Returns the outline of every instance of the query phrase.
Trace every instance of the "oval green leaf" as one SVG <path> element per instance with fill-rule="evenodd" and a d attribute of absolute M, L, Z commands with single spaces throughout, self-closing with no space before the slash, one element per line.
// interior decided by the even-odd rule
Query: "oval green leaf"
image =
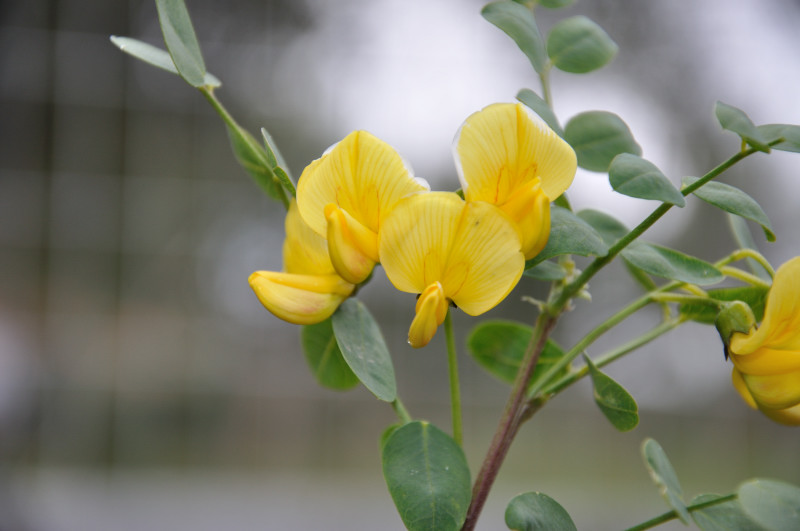
<path fill-rule="evenodd" d="M 705 184 L 692 193 L 704 201 L 728 212 L 756 222 L 761 225 L 768 241 L 775 241 L 776 238 L 769 219 L 758 203 L 750 196 L 738 188 L 723 183 L 711 181 Z M 683 181 L 684 188 L 700 180 L 695 177 L 685 177 Z"/>
<path fill-rule="evenodd" d="M 463 524 L 472 495 L 469 469 L 462 449 L 452 438 L 434 426 L 426 422 L 415 421 L 398 428 L 389 435 L 382 448 L 383 473 L 393 500 L 402 520 L 410 531 L 458 531 Z"/>
<path fill-rule="evenodd" d="M 771 143 L 776 140 L 783 139 L 783 141 L 772 146 L 772 149 L 790 152 L 800 152 L 800 126 L 788 124 L 767 124 L 756 127 L 767 143 Z"/>
<path fill-rule="evenodd" d="M 273 168 L 281 168 L 289 179 L 289 180 L 293 187 L 292 177 L 287 163 L 279 150 L 278 150 L 277 145 L 267 130 L 262 127 L 261 130 L 263 141 L 264 139 L 265 151 L 269 162 Z"/>
<path fill-rule="evenodd" d="M 729 213 L 727 216 L 730 228 L 735 241 L 740 249 L 748 249 L 757 250 L 757 246 L 745 219 Z M 768 271 L 760 264 L 755 260 L 747 257 L 746 261 L 750 270 L 760 278 L 770 283 L 772 277 Z"/>
<path fill-rule="evenodd" d="M 366 307 L 358 299 L 350 298 L 342 303 L 332 317 L 333 330 L 344 359 L 361 382 L 380 400 L 391 402 L 396 399 L 396 386 L 395 373 L 387 346 L 376 322 Z"/>
<path fill-rule="evenodd" d="M 724 497 L 714 494 L 702 494 L 693 499 L 689 507 L 692 518 L 697 526 L 703 531 L 727 531 L 738 530 L 765 531 L 747 516 L 738 500 L 729 500 L 697 508 L 695 506 L 708 504 Z"/>
<path fill-rule="evenodd" d="M 628 153 L 623 153 L 616 156 L 612 161 L 609 168 L 609 178 L 612 188 L 619 193 L 630 197 L 660 201 L 681 207 L 685 205 L 684 197 L 673 185 L 669 179 L 652 163 L 636 155 Z"/>
<path fill-rule="evenodd" d="M 512 1 L 497 1 L 484 6 L 481 13 L 484 18 L 509 35 L 528 58 L 535 71 L 539 73 L 543 72 L 547 59 L 544 42 L 538 28 L 532 11 L 524 6 Z"/>
<path fill-rule="evenodd" d="M 544 261 L 524 271 L 522 275 L 544 281 L 551 281 L 566 279 L 567 272 L 565 268 L 555 262 L 549 261 Z"/>
<path fill-rule="evenodd" d="M 517 99 L 535 112 L 546 122 L 549 127 L 555 131 L 558 135 L 563 137 L 564 133 L 557 118 L 550 107 L 540 96 L 530 89 L 521 89 L 517 95 Z"/>
<path fill-rule="evenodd" d="M 509 504 L 505 512 L 505 521 L 508 528 L 515 531 L 549 531 L 553 530 L 566 531 L 577 531 L 576 526 L 567 512 L 563 507 L 550 497 L 542 493 L 536 492 L 527 492 L 514 497 Z"/>
<path fill-rule="evenodd" d="M 588 367 L 594 390 L 594 400 L 604 415 L 616 429 L 622 432 L 630 431 L 638 425 L 638 407 L 634 398 L 617 382 L 597 368 L 587 356 L 583 355 Z"/>
<path fill-rule="evenodd" d="M 754 521 L 772 531 L 792 531 L 800 529 L 800 487 L 779 481 L 767 479 L 753 479 L 742 484 L 738 490 L 739 501 L 746 514 Z"/>
<path fill-rule="evenodd" d="M 228 134 L 235 157 L 239 163 L 263 191 L 270 197 L 274 199 L 280 199 L 280 191 L 277 184 L 277 178 L 266 153 L 251 134 L 234 122 L 226 122 Z"/>
<path fill-rule="evenodd" d="M 652 479 L 657 486 L 661 494 L 672 509 L 674 509 L 684 524 L 689 524 L 690 518 L 686 505 L 682 499 L 682 490 L 673 467 L 662 448 L 654 439 L 647 438 L 642 445 L 642 452 L 645 464 Z"/>
<path fill-rule="evenodd" d="M 511 321 L 492 320 L 482 322 L 473 329 L 467 339 L 467 344 L 469 353 L 481 367 L 498 379 L 510 384 L 514 382 L 533 334 L 532 327 Z M 530 383 L 535 382 L 563 357 L 564 351 L 553 341 L 548 340 L 541 354 Z M 567 367 L 555 376 L 560 377 L 569 372 Z"/>
<path fill-rule="evenodd" d="M 531 267 L 551 257 L 567 254 L 575 254 L 583 256 L 604 256 L 608 251 L 608 247 L 601 237 L 591 226 L 567 209 L 552 204 L 551 209 L 551 230 L 548 241 L 544 249 L 535 257 L 526 263 L 526 269 Z"/>
<path fill-rule="evenodd" d="M 757 321 L 762 321 L 769 288 L 760 286 L 741 286 L 711 290 L 706 293 L 711 299 L 721 301 L 734 301 L 738 300 L 744 302 L 750 306 Z M 681 316 L 700 323 L 714 325 L 718 314 L 718 309 L 710 305 L 699 303 L 685 303 L 678 306 Z"/>
<path fill-rule="evenodd" d="M 591 209 L 585 209 L 578 212 L 577 216 L 589 224 L 603 239 L 609 246 L 612 245 L 627 234 L 629 230 L 624 224 L 615 218 L 603 212 Z"/>
<path fill-rule="evenodd" d="M 614 158 L 621 153 L 641 154 L 641 148 L 636 142 L 629 128 L 621 118 L 615 114 L 604 111 L 588 111 L 574 116 L 566 125 L 564 132 L 564 139 L 572 146 L 576 153 L 578 165 L 587 170 L 599 172 L 606 172 Z"/>
<path fill-rule="evenodd" d="M 348 390 L 358 385 L 359 380 L 346 363 L 339 348 L 334 335 L 330 318 L 319 323 L 302 327 L 301 340 L 305 356 L 315 378 L 324 387 L 336 390 Z"/>
<path fill-rule="evenodd" d="M 181 77 L 189 84 L 198 88 L 204 86 L 206 70 L 200 47 L 185 4 L 183 0 L 156 0 L 159 22 L 167 49 Z"/>
<path fill-rule="evenodd" d="M 572 4 L 576 0 L 533 0 L 537 3 L 546 8 L 554 9 L 566 7 Z"/>
<path fill-rule="evenodd" d="M 719 101 L 717 101 L 715 107 L 715 114 L 719 122 L 723 129 L 733 132 L 740 136 L 745 142 L 755 149 L 768 153 L 770 149 L 764 136 L 743 111 L 737 108 Z"/>
<path fill-rule="evenodd" d="M 562 20 L 553 27 L 547 39 L 547 52 L 554 65 L 562 71 L 573 73 L 586 73 L 601 68 L 612 60 L 618 51 L 618 46 L 602 28 L 589 18 L 579 15 Z"/>
<path fill-rule="evenodd" d="M 177 75 L 179 74 L 172 59 L 167 51 L 130 37 L 115 36 L 111 36 L 109 40 L 122 51 L 144 62 Z M 203 84 L 210 87 L 217 87 L 221 86 L 220 80 L 210 73 L 206 72 Z"/>
<path fill-rule="evenodd" d="M 699 259 L 668 248 L 636 240 L 621 252 L 622 257 L 632 265 L 654 276 L 700 285 L 707 285 L 719 282 L 724 278 L 721 272 L 711 264 Z"/>

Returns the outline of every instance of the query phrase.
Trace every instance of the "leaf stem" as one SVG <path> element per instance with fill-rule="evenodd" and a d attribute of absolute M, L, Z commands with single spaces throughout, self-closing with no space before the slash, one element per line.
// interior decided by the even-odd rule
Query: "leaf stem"
<path fill-rule="evenodd" d="M 762 287 L 768 289 L 771 287 L 771 283 L 764 281 L 760 277 L 737 268 L 729 266 L 724 266 L 719 268 L 722 273 L 726 276 L 732 277 L 754 286 Z"/>
<path fill-rule="evenodd" d="M 457 444 L 462 445 L 463 441 L 463 434 L 462 411 L 459 379 L 456 347 L 453 329 L 451 311 L 449 307 L 445 317 L 444 326 L 446 338 L 449 380 L 450 386 L 453 437 Z"/>
<path fill-rule="evenodd" d="M 399 420 L 406 423 L 412 422 L 413 419 L 410 414 L 406 408 L 403 404 L 399 397 L 396 397 L 394 401 L 391 404 Z"/>
<path fill-rule="evenodd" d="M 671 510 L 642 523 L 624 530 L 627 531 L 642 531 L 649 529 L 658 525 L 678 518 L 679 516 L 676 510 Z M 733 493 L 710 500 L 690 505 L 686 507 L 689 512 L 691 512 L 727 502 L 732 501 L 737 499 L 737 494 Z"/>

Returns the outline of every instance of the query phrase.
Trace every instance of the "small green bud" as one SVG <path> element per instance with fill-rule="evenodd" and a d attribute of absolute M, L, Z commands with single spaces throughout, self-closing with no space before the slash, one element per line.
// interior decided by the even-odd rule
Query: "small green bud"
<path fill-rule="evenodd" d="M 756 324 L 753 312 L 749 305 L 742 301 L 737 301 L 723 303 L 715 321 L 715 325 L 719 333 L 724 345 L 725 358 L 728 359 L 728 351 L 731 338 L 734 332 L 738 332 L 748 334 Z"/>

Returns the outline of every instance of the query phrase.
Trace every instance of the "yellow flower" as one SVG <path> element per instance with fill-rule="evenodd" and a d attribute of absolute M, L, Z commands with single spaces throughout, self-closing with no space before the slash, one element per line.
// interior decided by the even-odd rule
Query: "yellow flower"
<path fill-rule="evenodd" d="M 276 316 L 291 323 L 304 325 L 317 323 L 327 319 L 352 292 L 355 286 L 341 278 L 334 269 L 328 256 L 326 241 L 308 227 L 300 216 L 296 203 L 292 201 L 285 220 L 286 238 L 283 245 L 283 272 L 257 271 L 251 274 L 249 278 L 250 285 L 263 305 Z"/>
<path fill-rule="evenodd" d="M 531 111 L 522 104 L 498 103 L 489 106 L 469 116 L 455 137 L 453 149 L 460 181 L 467 201 L 485 201 L 498 206 L 516 223 L 522 242 L 522 249 L 526 259 L 532 258 L 545 247 L 550 231 L 550 202 L 559 197 L 571 184 L 577 168 L 576 156 L 572 148 Z"/>
<path fill-rule="evenodd" d="M 420 294 L 416 306 L 416 314 L 409 331 L 409 343 L 414 347 L 421 347 L 427 344 L 445 318 L 450 300 L 469 315 L 478 315 L 491 309 L 504 299 L 517 283 L 524 268 L 524 261 L 517 232 L 513 223 L 501 210 L 485 202 L 465 202 L 452 192 L 430 192 L 412 195 L 398 202 L 382 227 L 379 244 L 381 262 L 391 283 L 401 291 Z"/>
<path fill-rule="evenodd" d="M 378 259 L 378 233 L 384 220 L 399 199 L 411 193 L 428 189 L 420 180 L 414 178 L 410 169 L 392 147 L 365 131 L 357 131 L 350 134 L 305 168 L 298 182 L 297 197 L 299 210 L 303 218 L 316 233 L 327 239 L 329 253 L 333 266 L 340 276 L 355 285 L 367 279 Z"/>
<path fill-rule="evenodd" d="M 800 257 L 796 257 L 783 265 L 777 271 L 766 303 L 764 319 L 759 327 L 747 333 L 733 333 L 728 350 L 734 365 L 732 378 L 735 388 L 752 407 L 759 409 L 772 419 L 787 424 L 800 425 Z"/>

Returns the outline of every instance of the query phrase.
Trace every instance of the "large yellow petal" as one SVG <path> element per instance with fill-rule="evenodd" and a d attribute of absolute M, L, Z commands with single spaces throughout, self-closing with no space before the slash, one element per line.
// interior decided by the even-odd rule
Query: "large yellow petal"
<path fill-rule="evenodd" d="M 794 426 L 800 425 L 800 404 L 789 408 L 781 409 L 772 409 L 762 408 L 761 411 L 768 417 L 774 421 L 782 424 Z"/>
<path fill-rule="evenodd" d="M 278 317 L 291 323 L 303 325 L 318 323 L 330 317 L 340 304 L 353 291 L 354 286 L 344 281 L 337 275 L 320 276 L 291 274 L 266 271 L 256 271 L 248 277 L 250 285 L 265 308 Z"/>
<path fill-rule="evenodd" d="M 298 182 L 297 199 L 300 212 L 306 222 L 321 236 L 326 236 L 325 206 L 332 203 L 345 210 L 368 229 L 377 234 L 382 221 L 396 201 L 410 193 L 427 189 L 414 178 L 410 169 L 392 147 L 365 131 L 355 131 L 333 146 L 304 170 Z"/>
<path fill-rule="evenodd" d="M 411 293 L 422 293 L 428 286 L 442 278 L 446 261 L 465 202 L 453 192 L 430 192 L 412 195 L 398 202 L 392 213 L 385 221 L 379 236 L 379 257 L 389 279 L 397 289 Z"/>
<path fill-rule="evenodd" d="M 761 324 L 755 331 L 748 334 L 734 334 L 732 338 L 730 348 L 732 352 L 741 355 L 747 355 L 762 347 L 771 349 L 800 351 L 800 257 L 796 257 L 782 265 L 777 271 L 767 299 L 764 318 Z"/>
<path fill-rule="evenodd" d="M 754 409 L 758 409 L 758 405 L 750 392 L 742 376 L 741 372 L 734 368 L 732 372 L 732 383 L 735 389 L 749 406 Z"/>
<path fill-rule="evenodd" d="M 522 244 L 521 248 L 526 260 L 532 259 L 545 247 L 548 240 L 551 226 L 550 209 L 550 202 L 546 195 L 542 192 L 539 179 L 538 178 L 518 188 L 501 208 L 510 218 L 515 223 L 520 235 Z"/>
<path fill-rule="evenodd" d="M 800 351 L 780 350 L 763 347 L 747 355 L 739 355 L 731 351 L 730 356 L 733 363 L 742 373 L 756 375 L 767 375 L 784 373 L 794 371 L 800 371 Z"/>
<path fill-rule="evenodd" d="M 479 315 L 494 307 L 506 297 L 518 282 L 524 269 L 525 260 L 520 248 L 520 242 L 517 230 L 513 223 L 499 208 L 484 202 L 467 202 L 464 206 L 448 257 L 445 272 L 441 280 L 446 296 L 465 312 L 471 315 Z"/>
<path fill-rule="evenodd" d="M 326 240 L 311 229 L 303 220 L 299 213 L 296 202 L 292 200 L 285 221 L 286 236 L 283 246 L 283 270 L 288 273 L 311 275 L 328 275 L 334 273 L 334 269 L 328 254 L 328 248 Z"/>
<path fill-rule="evenodd" d="M 800 404 L 800 371 L 783 374 L 764 376 L 758 376 L 742 374 L 742 377 L 756 402 L 762 407 L 774 409 L 783 409 Z"/>
<path fill-rule="evenodd" d="M 574 150 L 527 107 L 519 103 L 498 103 L 486 107 L 467 118 L 455 137 L 453 148 L 458 173 L 467 201 L 480 200 L 499 205 L 505 203 L 513 192 L 527 182 L 539 177 L 543 191 L 550 200 L 554 200 L 564 192 L 572 182 L 577 168 L 577 162 Z"/>

